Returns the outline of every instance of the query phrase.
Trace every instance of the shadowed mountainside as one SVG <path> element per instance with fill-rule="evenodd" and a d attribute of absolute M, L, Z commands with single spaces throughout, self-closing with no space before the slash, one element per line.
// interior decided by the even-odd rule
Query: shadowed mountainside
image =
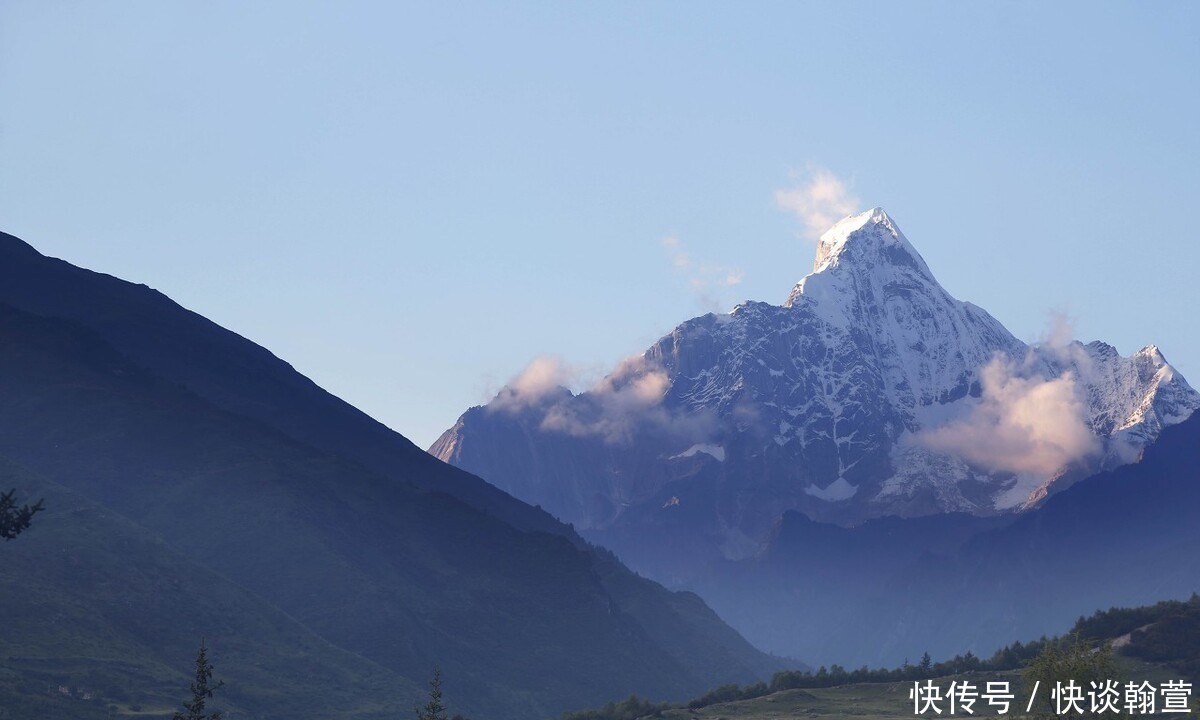
<path fill-rule="evenodd" d="M 384 685 L 422 686 L 434 665 L 442 667 L 462 711 L 493 718 L 542 716 L 634 691 L 659 697 L 680 697 L 728 680 L 759 678 L 778 666 L 726 626 L 693 594 L 668 592 L 587 546 L 567 527 L 461 471 L 448 467 L 315 385 L 268 352 L 175 304 L 152 290 L 45 258 L 9 235 L 0 240 L 0 336 L 0 454 L 119 517 L 187 562 L 220 576 L 361 662 L 384 671 Z M 164 613 L 186 626 L 195 613 L 182 604 Z M 126 600 L 133 607 L 162 600 L 135 591 Z M 48 522 L 38 542 L 56 542 Z M 102 563 L 83 554 L 80 563 Z"/>

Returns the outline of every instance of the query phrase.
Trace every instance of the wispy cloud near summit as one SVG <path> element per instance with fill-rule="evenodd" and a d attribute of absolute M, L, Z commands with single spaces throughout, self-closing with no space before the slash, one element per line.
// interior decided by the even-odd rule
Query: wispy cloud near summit
<path fill-rule="evenodd" d="M 777 207 L 794 215 L 800 222 L 803 228 L 802 235 L 815 242 L 822 233 L 839 220 L 854 213 L 859 209 L 861 201 L 851 193 L 846 183 L 825 168 L 811 165 L 805 173 L 794 178 L 799 182 L 793 187 L 778 190 L 773 194 Z"/>
<path fill-rule="evenodd" d="M 740 284 L 744 277 L 744 271 L 725 265 L 696 261 L 676 236 L 666 236 L 659 241 L 668 253 L 673 269 L 687 277 L 689 287 L 695 294 L 697 299 L 706 310 L 717 312 L 722 310 L 722 290 Z"/>

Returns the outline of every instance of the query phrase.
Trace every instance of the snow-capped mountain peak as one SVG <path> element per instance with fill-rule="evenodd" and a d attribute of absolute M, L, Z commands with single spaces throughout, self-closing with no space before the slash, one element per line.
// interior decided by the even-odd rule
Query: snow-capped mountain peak
<path fill-rule="evenodd" d="M 906 425 L 911 425 L 913 409 L 951 395 L 965 395 L 974 373 L 997 352 L 1019 357 L 1025 347 L 982 308 L 956 300 L 939 284 L 925 262 L 892 219 L 879 207 L 844 219 L 820 237 L 813 271 L 795 285 L 784 306 L 800 316 L 815 316 L 808 324 L 825 326 L 823 335 L 833 340 L 832 346 L 853 347 L 880 374 L 888 405 L 902 413 Z"/>
<path fill-rule="evenodd" d="M 837 223 L 820 237 L 813 265 L 813 273 L 820 272 L 832 266 L 840 264 L 846 257 L 852 262 L 856 259 L 876 259 L 915 266 L 926 275 L 932 277 L 923 259 L 883 209 L 877 206 L 867 211 L 847 217 Z"/>
<path fill-rule="evenodd" d="M 783 306 L 747 301 L 728 315 L 705 315 L 684 322 L 590 392 L 554 396 L 525 406 L 499 402 L 467 413 L 430 451 L 587 530 L 655 523 L 656 512 L 685 512 L 731 557 L 751 551 L 783 512 L 798 510 L 813 518 L 852 523 L 883 514 L 916 515 L 953 511 L 987 514 L 1021 509 L 1089 470 L 1135 460 L 1164 426 L 1180 422 L 1200 406 L 1198 395 L 1152 345 L 1125 359 L 1104 343 L 1029 346 L 981 308 L 950 296 L 887 212 L 877 208 L 840 220 L 819 239 L 813 271 L 797 283 Z"/>

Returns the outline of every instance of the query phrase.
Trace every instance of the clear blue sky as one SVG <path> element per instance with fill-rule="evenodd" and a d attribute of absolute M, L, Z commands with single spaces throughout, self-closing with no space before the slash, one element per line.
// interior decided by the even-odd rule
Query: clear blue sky
<path fill-rule="evenodd" d="M 7 0 L 0 5 L 0 226 L 50 255 L 158 288 L 189 307 L 264 345 L 331 390 L 426 447 L 468 405 L 478 404 L 535 355 L 551 353 L 593 375 L 645 347 L 685 318 L 747 299 L 780 302 L 810 266 L 814 247 L 803 222 L 777 205 L 775 193 L 829 172 L 862 207 L 885 206 L 951 293 L 985 307 L 1022 339 L 1037 339 L 1053 310 L 1073 316 L 1078 338 L 1108 340 L 1126 354 L 1152 342 L 1200 386 L 1198 211 L 1200 200 L 1200 3 L 834 3 L 423 3 L 59 2 Z"/>

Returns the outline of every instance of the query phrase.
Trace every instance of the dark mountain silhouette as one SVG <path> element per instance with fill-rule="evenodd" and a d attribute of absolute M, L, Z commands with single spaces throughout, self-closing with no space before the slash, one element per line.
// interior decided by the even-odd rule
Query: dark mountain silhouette
<path fill-rule="evenodd" d="M 132 360 L 162 378 L 181 385 L 220 408 L 266 423 L 313 447 L 349 457 L 380 474 L 446 492 L 517 527 L 574 536 L 570 530 L 546 513 L 515 499 L 473 475 L 436 461 L 406 438 L 325 390 L 264 348 L 183 307 L 156 290 L 41 255 L 33 247 L 11 235 L 0 233 L 0 300 L 26 312 L 78 321 Z"/>
<path fill-rule="evenodd" d="M 723 682 L 761 677 L 778 666 L 731 630 L 693 594 L 670 592 L 631 573 L 604 552 L 594 551 L 562 524 L 464 472 L 450 468 L 320 388 L 265 350 L 175 304 L 152 290 L 44 257 L 14 237 L 2 235 L 0 250 L 0 455 L 116 517 L 141 543 L 159 541 L 171 554 L 227 583 L 349 658 L 381 671 L 380 688 L 422 685 L 435 665 L 445 672 L 449 698 L 468 714 L 497 718 L 537 717 L 635 692 L 658 697 L 681 697 Z M 154 606 L 158 616 L 199 632 L 237 626 L 216 609 L 197 618 L 197 598 L 179 603 L 131 584 L 127 607 Z M 261 696 L 245 702 L 272 718 L 289 714 Z M 310 650 L 264 638 L 265 652 L 309 654 Z M 56 643 L 37 651 L 69 664 L 70 643 Z M 109 545 L 79 545 L 79 564 L 109 562 L 88 555 Z M 38 540 L 53 547 L 57 533 L 47 521 Z M 58 587 L 64 604 L 76 590 L 65 577 Z M 26 637 L 37 638 L 36 618 L 28 618 Z M 142 561 L 133 542 L 128 562 Z M 113 633 L 136 631 L 120 624 Z"/>

